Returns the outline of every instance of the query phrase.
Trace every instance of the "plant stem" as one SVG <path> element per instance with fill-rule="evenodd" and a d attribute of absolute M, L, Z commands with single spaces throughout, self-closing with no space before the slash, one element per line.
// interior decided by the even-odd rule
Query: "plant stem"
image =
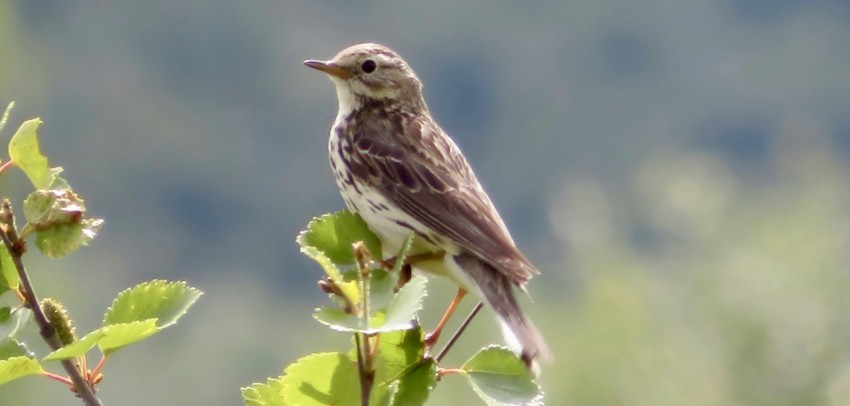
<path fill-rule="evenodd" d="M 362 406 L 368 406 L 370 402 L 371 391 L 374 381 L 374 360 L 371 345 L 371 338 L 369 334 L 363 333 L 363 347 L 364 361 L 363 370 L 361 374 L 362 402 Z M 361 273 L 363 280 L 363 316 L 367 330 L 369 329 L 370 307 L 369 308 L 370 272 L 366 271 Z"/>
<path fill-rule="evenodd" d="M 98 363 L 95 368 L 91 373 L 92 379 L 93 379 L 97 378 L 95 377 L 100 374 L 108 359 L 108 355 L 103 355 L 101 359 Z"/>
<path fill-rule="evenodd" d="M 438 372 L 438 378 L 441 378 L 446 375 L 457 374 L 462 374 L 465 372 L 461 369 L 440 369 Z"/>
<path fill-rule="evenodd" d="M 370 389 L 367 384 L 366 371 L 363 352 L 364 352 L 361 340 L 362 333 L 354 332 L 357 355 L 358 370 L 360 374 L 361 400 L 361 406 L 369 406 Z"/>
<path fill-rule="evenodd" d="M 357 361 L 360 378 L 361 398 L 361 406 L 368 406 L 370 402 L 371 390 L 374 383 L 374 371 L 372 365 L 372 358 L 370 346 L 370 338 L 366 333 L 355 332 L 355 342 L 357 354 Z"/>
<path fill-rule="evenodd" d="M 15 229 L 14 218 L 10 204 L 7 199 L 3 204 L 3 209 L 0 215 L 0 236 L 9 252 L 19 276 L 28 307 L 33 311 L 34 317 L 40 329 L 40 334 L 47 344 L 54 350 L 60 349 L 64 345 L 47 319 L 38 300 L 22 261 L 22 257 L 24 250 L 23 242 L 19 238 Z M 67 359 L 60 362 L 72 381 L 77 392 L 87 406 L 102 406 L 101 401 L 95 396 L 93 388 L 87 383 L 80 370 L 76 367 L 71 359 Z"/>
<path fill-rule="evenodd" d="M 50 379 L 51 379 L 69 386 L 72 386 L 73 384 L 69 378 L 47 371 L 45 371 L 43 375 Z"/>
<path fill-rule="evenodd" d="M 7 169 L 13 166 L 14 166 L 14 161 L 9 160 L 1 165 L 0 166 L 0 174 L 2 174 Z"/>
<path fill-rule="evenodd" d="M 439 364 L 445 356 L 476 315 L 483 307 L 483 302 L 479 302 L 476 306 L 470 313 L 461 325 L 435 359 Z"/>
<path fill-rule="evenodd" d="M 372 386 L 373 387 L 375 374 L 374 367 L 374 355 L 371 348 L 371 338 L 369 334 L 365 333 L 356 333 L 356 337 L 358 350 L 358 367 L 360 372 L 361 394 L 361 406 L 369 406 Z M 359 269 L 358 273 L 361 286 L 362 306 L 362 315 L 367 332 L 369 328 L 370 308 L 369 304 L 370 298 L 371 254 L 364 243 L 359 242 L 354 244 L 353 248 Z M 360 341 L 360 336 L 362 336 L 362 351 Z"/>

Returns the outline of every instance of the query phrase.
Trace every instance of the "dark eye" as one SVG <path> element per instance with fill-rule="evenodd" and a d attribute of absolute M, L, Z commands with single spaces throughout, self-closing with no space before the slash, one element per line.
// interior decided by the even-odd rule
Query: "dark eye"
<path fill-rule="evenodd" d="M 371 60 L 372 59 L 367 59 L 362 63 L 361 68 L 365 73 L 370 73 L 374 72 L 377 66 L 376 65 L 375 61 Z"/>

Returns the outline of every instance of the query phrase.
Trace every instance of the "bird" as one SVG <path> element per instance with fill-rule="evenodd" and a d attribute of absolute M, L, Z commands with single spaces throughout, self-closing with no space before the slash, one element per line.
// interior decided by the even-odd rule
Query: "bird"
<path fill-rule="evenodd" d="M 305 60 L 304 65 L 325 73 L 335 85 L 339 109 L 330 131 L 328 146 L 330 162 L 338 187 L 348 209 L 359 214 L 380 240 L 385 254 L 397 253 L 407 236 L 414 232 L 415 238 L 411 254 L 422 253 L 440 254 L 414 265 L 417 272 L 447 277 L 458 286 L 458 293 L 428 340 L 432 345 L 447 321 L 465 295 L 470 292 L 493 309 L 499 321 L 507 344 L 535 374 L 539 373 L 538 361 L 552 359 L 551 352 L 540 332 L 520 308 L 514 289 L 526 292 L 525 286 L 538 270 L 516 245 L 505 224 L 457 144 L 432 117 L 423 95 L 423 85 L 408 63 L 388 47 L 373 43 L 362 43 L 345 48 L 330 60 Z"/>

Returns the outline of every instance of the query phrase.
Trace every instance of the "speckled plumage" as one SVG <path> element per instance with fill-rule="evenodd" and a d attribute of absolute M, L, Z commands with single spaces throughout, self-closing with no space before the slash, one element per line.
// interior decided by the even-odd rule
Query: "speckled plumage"
<path fill-rule="evenodd" d="M 420 82 L 408 65 L 392 50 L 376 44 L 361 44 L 345 49 L 328 62 L 307 61 L 308 66 L 325 71 L 336 85 L 340 109 L 330 133 L 329 156 L 337 183 L 348 208 L 360 214 L 371 228 L 381 239 L 387 253 L 395 253 L 406 236 L 412 231 L 418 236 L 418 251 L 447 252 L 442 264 L 416 264 L 426 271 L 447 276 L 465 289 L 474 293 L 492 307 L 503 323 L 506 337 L 530 364 L 538 357 L 549 358 L 549 351 L 538 331 L 524 315 L 515 299 L 512 286 L 523 287 L 538 271 L 516 246 L 505 225 L 459 148 L 432 118 L 422 95 Z"/>

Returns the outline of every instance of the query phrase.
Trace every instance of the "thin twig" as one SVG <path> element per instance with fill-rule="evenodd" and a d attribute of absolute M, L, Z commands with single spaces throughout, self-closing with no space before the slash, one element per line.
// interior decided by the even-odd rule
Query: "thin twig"
<path fill-rule="evenodd" d="M 371 338 L 369 334 L 363 333 L 356 333 L 356 337 L 362 336 L 362 355 L 360 354 L 361 348 L 360 339 L 357 340 L 358 352 L 358 366 L 360 371 L 361 395 L 361 402 L 362 406 L 369 406 L 372 388 L 374 383 L 374 360 L 370 342 Z M 370 298 L 371 254 L 365 244 L 361 242 L 357 242 L 353 246 L 354 253 L 358 264 L 359 270 L 358 274 L 361 286 L 362 306 L 362 314 L 366 330 L 369 330 L 370 308 Z"/>
<path fill-rule="evenodd" d="M 18 238 L 14 225 L 13 216 L 9 202 L 4 200 L 2 215 L 0 219 L 0 237 L 8 250 L 17 270 L 28 306 L 33 312 L 36 321 L 40 328 L 40 334 L 47 344 L 54 350 L 60 349 L 64 345 L 45 315 L 34 291 L 22 261 L 22 243 Z M 77 393 L 87 406 L 102 406 L 101 401 L 95 396 L 93 388 L 87 383 L 80 370 L 76 367 L 71 359 L 67 359 L 60 362 L 73 383 Z"/>
<path fill-rule="evenodd" d="M 55 381 L 62 383 L 68 386 L 72 386 L 73 382 L 67 377 L 63 376 L 47 371 L 46 370 L 43 374 L 43 376 L 44 376 Z"/>
<path fill-rule="evenodd" d="M 475 316 L 483 307 L 483 302 L 479 302 L 476 306 L 467 317 L 458 329 L 453 335 L 446 345 L 441 351 L 435 358 L 438 363 L 441 362 L 444 357 L 467 327 Z"/>
<path fill-rule="evenodd" d="M 360 374 L 361 400 L 361 405 L 368 406 L 369 400 L 369 393 L 368 389 L 366 385 L 367 380 L 365 376 L 365 367 L 363 353 L 363 349 L 361 345 L 361 337 L 362 333 L 356 332 L 354 333 L 355 341 L 357 358 L 358 370 Z"/>
<path fill-rule="evenodd" d="M 2 174 L 7 169 L 15 165 L 14 161 L 9 160 L 1 165 L 0 166 L 0 174 Z"/>
<path fill-rule="evenodd" d="M 462 369 L 452 368 L 454 369 L 442 369 L 438 370 L 438 380 L 444 376 L 448 375 L 457 374 L 463 374 L 466 372 Z"/>
<path fill-rule="evenodd" d="M 362 402 L 362 406 L 369 406 L 370 402 L 371 393 L 374 383 L 375 372 L 374 367 L 374 360 L 372 357 L 372 351 L 370 347 L 370 342 L 371 338 L 370 335 L 363 333 L 364 349 L 364 357 L 365 355 L 364 369 L 361 375 Z"/>
<path fill-rule="evenodd" d="M 363 333 L 364 368 L 364 372 L 361 378 L 363 380 L 362 387 L 364 393 L 362 399 L 362 406 L 368 406 L 370 402 L 371 392 L 374 381 L 374 360 L 371 345 L 371 338 L 369 334 Z M 366 329 L 369 330 L 370 308 L 369 304 L 370 298 L 370 273 L 366 268 L 361 274 L 363 281 L 363 290 L 362 294 L 363 298 L 363 313 Z"/>

